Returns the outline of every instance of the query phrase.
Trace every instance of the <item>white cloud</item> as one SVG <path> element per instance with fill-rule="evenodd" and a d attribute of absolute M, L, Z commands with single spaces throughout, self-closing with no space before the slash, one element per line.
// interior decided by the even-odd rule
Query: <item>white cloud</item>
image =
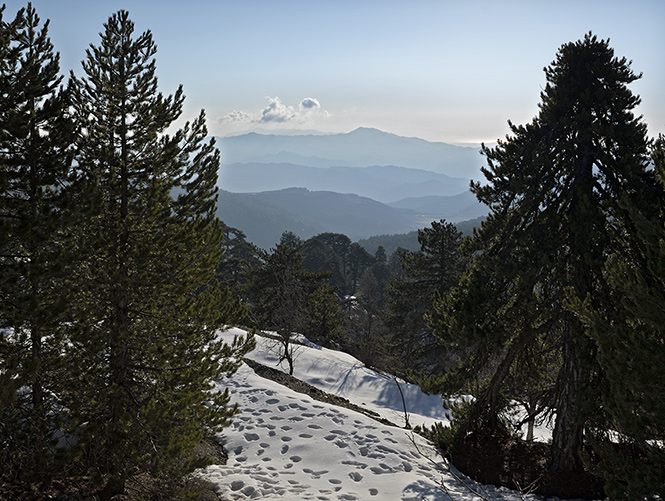
<path fill-rule="evenodd" d="M 262 110 L 260 119 L 258 121 L 262 123 L 274 122 L 283 123 L 289 122 L 297 119 L 298 115 L 292 106 L 284 105 L 279 98 L 280 97 L 271 98 L 267 96 L 269 103 L 267 107 Z"/>
<path fill-rule="evenodd" d="M 223 116 L 219 120 L 219 122 L 224 123 L 245 123 L 254 121 L 253 114 L 249 112 L 241 110 L 234 110 L 229 113 Z"/>
<path fill-rule="evenodd" d="M 318 99 L 311 97 L 307 97 L 301 100 L 297 108 L 283 103 L 279 97 L 274 97 L 267 96 L 268 104 L 265 108 L 255 113 L 244 110 L 234 110 L 219 118 L 218 122 L 227 128 L 240 130 L 240 128 L 260 124 L 269 125 L 273 128 L 285 124 L 297 125 L 308 124 L 327 119 L 332 115 L 322 108 Z"/>
<path fill-rule="evenodd" d="M 299 106 L 300 111 L 301 110 L 308 110 L 320 108 L 320 104 L 318 100 L 314 98 L 309 98 L 309 97 L 302 100 Z"/>

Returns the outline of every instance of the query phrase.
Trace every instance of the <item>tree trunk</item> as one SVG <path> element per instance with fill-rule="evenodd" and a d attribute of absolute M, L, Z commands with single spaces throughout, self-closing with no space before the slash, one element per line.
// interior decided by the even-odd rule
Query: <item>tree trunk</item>
<path fill-rule="evenodd" d="M 581 329 L 579 325 L 573 326 L 573 320 L 569 319 L 564 327 L 563 340 L 563 360 L 557 383 L 557 391 L 556 404 L 557 414 L 552 441 L 552 454 L 549 467 L 553 471 L 571 471 L 582 468 L 581 456 L 584 434 L 584 422 L 581 412 L 580 405 L 582 396 L 581 389 L 587 378 L 580 358 L 583 353 L 584 340 L 578 338 L 582 334 L 574 331 Z"/>

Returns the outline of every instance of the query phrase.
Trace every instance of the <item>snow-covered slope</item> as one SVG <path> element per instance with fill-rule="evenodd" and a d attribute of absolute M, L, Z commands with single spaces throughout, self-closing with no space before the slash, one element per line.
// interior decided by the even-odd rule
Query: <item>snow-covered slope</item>
<path fill-rule="evenodd" d="M 232 425 L 223 432 L 222 440 L 230 458 L 226 466 L 212 466 L 199 473 L 215 485 L 222 499 L 349 500 L 409 500 L 480 499 L 470 489 L 475 489 L 489 499 L 517 500 L 538 498 L 491 486 L 480 486 L 467 479 L 465 484 L 447 466 L 444 460 L 427 441 L 403 428 L 384 425 L 360 413 L 320 402 L 256 375 L 251 368 L 244 364 L 233 377 L 223 382 L 241 408 Z M 351 356 L 309 344 L 299 348 L 294 375 L 324 390 L 376 411 L 395 423 L 402 423 L 402 404 L 394 381 L 366 368 Z M 403 385 L 413 424 L 446 418 L 439 398 L 426 396 L 415 386 Z M 249 357 L 268 365 L 275 365 L 277 358 L 270 350 L 270 342 L 264 338 L 257 338 L 257 348 Z M 244 332 L 233 329 L 222 336 L 231 337 Z"/>

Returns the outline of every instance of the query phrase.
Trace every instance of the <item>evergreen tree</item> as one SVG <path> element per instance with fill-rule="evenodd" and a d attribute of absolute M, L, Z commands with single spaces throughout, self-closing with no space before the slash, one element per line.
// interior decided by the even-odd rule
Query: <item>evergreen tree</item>
<path fill-rule="evenodd" d="M 61 275 L 64 195 L 72 142 L 70 126 L 65 116 L 66 103 L 64 93 L 60 90 L 59 59 L 48 36 L 48 21 L 40 29 L 40 19 L 31 4 L 21 9 L 11 23 L 0 19 L 0 86 L 2 96 L 0 103 L 0 356 L 0 451 L 0 474 L 6 478 L 38 476 L 45 481 L 53 471 L 46 463 L 54 457 L 48 453 L 53 426 L 49 382 L 53 376 L 62 342 L 61 326 L 65 295 L 59 284 Z M 19 391 L 21 387 L 29 387 L 29 392 Z"/>
<path fill-rule="evenodd" d="M 612 293 L 616 296 L 616 308 L 610 312 L 594 309 L 589 302 L 576 304 L 591 328 L 590 333 L 598 345 L 598 359 L 608 384 L 598 388 L 601 394 L 605 422 L 591 423 L 588 429 L 595 451 L 600 458 L 598 468 L 605 478 L 607 495 L 612 499 L 663 499 L 665 492 L 665 378 L 662 369 L 662 362 L 665 358 L 665 233 L 665 138 L 661 135 L 654 145 L 653 158 L 660 185 L 660 203 L 650 208 L 650 213 L 643 213 L 636 205 L 626 202 L 635 231 L 625 234 L 607 266 Z"/>
<path fill-rule="evenodd" d="M 294 364 L 294 335 L 303 332 L 309 323 L 308 300 L 326 276 L 321 274 L 310 272 L 305 268 L 301 252 L 302 242 L 291 233 L 284 233 L 279 243 L 265 261 L 265 265 L 254 270 L 249 289 L 249 298 L 252 305 L 250 312 L 253 320 L 259 329 L 275 331 L 279 354 L 279 364 L 286 361 L 288 365 L 289 374 L 293 374 Z"/>
<path fill-rule="evenodd" d="M 250 274 L 252 269 L 262 265 L 261 256 L 261 252 L 254 244 L 246 241 L 246 235 L 240 230 L 227 226 L 222 222 L 224 237 L 222 244 L 223 253 L 220 262 L 218 263 L 216 276 L 222 286 L 227 287 L 232 291 L 234 295 L 243 298 L 245 297 Z"/>
<path fill-rule="evenodd" d="M 550 465 L 552 471 L 566 471 L 580 468 L 585 424 L 597 413 L 598 403 L 595 388 L 601 376 L 596 359 L 596 346 L 578 316 L 568 307 L 572 300 L 588 298 L 594 308 L 608 308 L 609 294 L 603 266 L 614 243 L 615 229 L 629 224 L 619 201 L 626 196 L 640 207 L 650 203 L 646 126 L 632 111 L 640 101 L 627 87 L 637 79 L 625 58 L 616 58 L 608 43 L 588 34 L 583 40 L 561 46 L 555 61 L 545 70 L 547 80 L 538 116 L 525 126 L 510 125 L 512 134 L 494 148 L 482 147 L 489 166 L 483 170 L 488 184 L 472 183 L 472 192 L 492 210 L 475 238 L 473 263 L 453 292 L 436 303 L 430 325 L 444 341 L 468 346 L 473 355 L 449 378 L 470 381 L 481 367 L 490 368 L 475 405 L 478 416 L 486 422 L 496 420 L 501 400 L 519 372 L 518 361 L 530 348 L 536 357 L 555 349 L 561 361 L 549 391 L 541 393 L 538 409 L 553 409 L 556 414 Z"/>
<path fill-rule="evenodd" d="M 432 306 L 435 296 L 444 294 L 455 284 L 463 268 L 463 260 L 461 248 L 462 239 L 461 234 L 452 223 L 441 220 L 432 222 L 430 227 L 418 230 L 419 252 L 400 251 L 399 256 L 403 275 L 394 279 L 390 285 L 388 302 L 387 321 L 391 330 L 390 341 L 394 355 L 403 361 L 406 368 L 420 367 L 428 372 L 443 368 L 447 357 L 426 325 L 425 314 Z"/>
<path fill-rule="evenodd" d="M 330 285 L 336 288 L 339 294 L 343 296 L 351 295 L 355 289 L 350 272 L 350 255 L 352 242 L 346 235 L 335 233 L 322 233 L 307 240 L 304 244 L 302 250 L 304 264 L 309 271 L 316 272 L 331 272 L 332 274 L 329 280 Z"/>
<path fill-rule="evenodd" d="M 171 135 L 164 133 L 180 115 L 184 98 L 180 87 L 173 96 L 164 97 L 157 89 L 154 57 L 156 50 L 150 31 L 136 36 L 127 12 L 121 11 L 108 18 L 98 46 L 91 45 L 83 62 L 84 78 L 73 78 L 73 107 L 81 129 L 77 161 L 77 185 L 81 216 L 73 237 L 83 261 L 71 278 L 77 292 L 67 356 L 71 370 L 63 389 L 79 441 L 77 451 L 84 455 L 80 461 L 107 483 L 98 496 L 107 497 L 122 491 L 127 477 L 142 472 L 178 475 L 198 465 L 188 454 L 204 435 L 226 426 L 236 409 L 229 407 L 229 391 L 217 391 L 213 383 L 221 376 L 233 372 L 251 342 L 239 339 L 231 348 L 217 339 L 216 330 L 241 318 L 242 310 L 237 302 L 212 279 L 220 258 L 221 224 L 215 217 L 219 154 L 212 141 L 205 143 L 207 133 L 204 114 Z"/>
<path fill-rule="evenodd" d="M 320 284 L 309 297 L 307 306 L 309 321 L 306 331 L 308 338 L 317 343 L 329 346 L 339 347 L 339 344 L 344 342 L 346 338 L 346 334 L 343 327 L 344 319 L 340 302 L 335 292 L 335 288 L 328 284 Z"/>

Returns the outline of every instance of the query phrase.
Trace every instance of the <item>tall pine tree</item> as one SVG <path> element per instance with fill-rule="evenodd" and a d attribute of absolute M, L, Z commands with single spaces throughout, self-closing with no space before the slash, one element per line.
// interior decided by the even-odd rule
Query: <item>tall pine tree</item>
<path fill-rule="evenodd" d="M 186 457 L 205 434 L 227 425 L 235 409 L 229 406 L 229 391 L 217 392 L 212 382 L 234 370 L 248 343 L 237 342 L 232 348 L 217 340 L 215 330 L 240 318 L 241 306 L 212 279 L 220 256 L 222 228 L 215 216 L 219 154 L 212 141 L 207 143 L 204 113 L 170 136 L 164 133 L 180 115 L 184 97 L 181 88 L 168 98 L 158 92 L 154 57 L 156 50 L 150 31 L 136 36 L 127 12 L 121 10 L 106 22 L 99 46 L 91 45 L 83 62 L 84 78 L 73 80 L 73 106 L 82 132 L 78 146 L 78 197 L 82 216 L 73 237 L 82 262 L 71 279 L 77 292 L 69 350 L 71 379 L 64 387 L 80 441 L 78 450 L 106 483 L 105 494 L 122 491 L 126 478 L 137 473 L 180 473 L 196 466 Z"/>
<path fill-rule="evenodd" d="M 663 224 L 665 215 L 665 138 L 661 135 L 653 146 L 653 159 L 660 186 L 659 203 L 651 206 L 646 213 L 627 199 L 625 202 L 634 230 L 624 233 L 607 265 L 609 280 L 615 300 L 613 310 L 605 311 L 592 307 L 589 301 L 576 303 L 581 315 L 589 325 L 592 338 L 597 342 L 599 362 L 608 383 L 598 388 L 604 413 L 602 421 L 590 423 L 587 430 L 600 460 L 596 468 L 605 476 L 607 494 L 612 499 L 662 499 L 665 495 L 665 378 L 661 364 L 665 357 L 665 228 Z"/>
<path fill-rule="evenodd" d="M 569 307 L 571 300 L 588 297 L 594 308 L 608 308 L 609 295 L 604 265 L 615 239 L 614 229 L 628 223 L 620 200 L 627 197 L 640 207 L 650 203 L 646 125 L 632 113 L 640 101 L 627 87 L 640 76 L 634 74 L 625 58 L 617 58 L 607 42 L 588 34 L 583 40 L 561 46 L 555 61 L 545 69 L 547 84 L 541 96 L 540 112 L 529 125 L 511 126 L 511 134 L 494 148 L 482 147 L 489 166 L 483 170 L 487 184 L 473 183 L 472 190 L 492 211 L 476 237 L 474 262 L 456 289 L 436 305 L 431 325 L 445 341 L 471 345 L 473 356 L 454 375 L 467 380 L 477 375 L 477 367 L 491 367 L 476 406 L 479 416 L 496 420 L 501 400 L 519 372 L 518 360 L 530 349 L 536 356 L 555 349 L 561 361 L 551 386 L 544 392 L 539 388 L 539 409 L 555 411 L 550 467 L 554 471 L 567 471 L 581 468 L 584 428 L 599 404 L 594 387 L 600 375 L 596 358 L 597 347 L 577 315 Z"/>
<path fill-rule="evenodd" d="M 62 239 L 64 196 L 72 143 L 72 130 L 65 116 L 66 103 L 64 93 L 60 90 L 59 59 L 48 36 L 48 21 L 42 26 L 34 8 L 29 3 L 27 8 L 21 9 L 11 23 L 0 19 L 0 87 L 1 91 L 0 112 L 0 388 L 0 420 L 2 429 L 0 448 L 0 470 L 5 478 L 36 475 L 46 480 L 52 471 L 48 465 L 53 456 L 48 453 L 53 425 L 49 383 L 53 376 L 62 342 L 61 327 L 65 296 L 61 286 Z M 29 392 L 18 390 L 29 387 Z"/>

